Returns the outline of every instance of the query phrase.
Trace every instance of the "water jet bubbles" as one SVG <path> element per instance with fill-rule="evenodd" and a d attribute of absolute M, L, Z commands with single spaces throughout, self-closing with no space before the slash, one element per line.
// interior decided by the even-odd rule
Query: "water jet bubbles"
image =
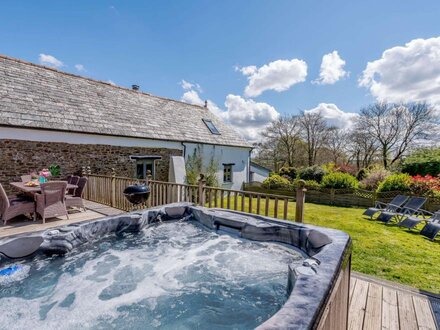
<path fill-rule="evenodd" d="M 301 265 L 303 261 L 301 254 L 283 247 L 275 248 L 273 243 L 260 243 L 210 231 L 191 221 L 165 222 L 145 228 L 139 235 L 126 235 L 124 239 L 110 236 L 83 246 L 63 258 L 37 260 L 38 272 L 33 265 L 30 274 L 18 287 L 19 291 L 6 294 L 0 290 L 0 304 L 7 313 L 2 313 L 2 326 L 9 328 L 25 328 L 32 324 L 34 328 L 66 329 L 89 328 L 145 328 L 145 325 L 166 329 L 185 328 L 189 329 L 198 328 L 253 328 L 274 314 L 286 300 L 287 276 L 286 271 L 288 262 Z M 44 312 L 44 322 L 39 319 L 40 312 Z M 25 305 L 26 309 L 15 308 Z"/>

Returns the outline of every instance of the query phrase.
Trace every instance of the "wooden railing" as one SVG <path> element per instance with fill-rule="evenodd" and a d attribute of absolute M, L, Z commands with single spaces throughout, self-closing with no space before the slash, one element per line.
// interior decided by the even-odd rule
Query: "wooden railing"
<path fill-rule="evenodd" d="M 389 203 L 396 195 L 418 196 L 406 191 L 400 191 L 378 192 L 365 190 L 357 188 L 355 189 L 329 189 L 314 187 L 308 187 L 307 189 L 306 202 L 320 204 L 347 207 L 356 207 L 367 208 L 373 206 L 378 202 Z M 291 186 L 291 187 L 276 188 L 268 189 L 259 184 L 244 184 L 244 190 L 262 193 L 267 193 L 291 196 L 295 194 L 295 187 Z M 440 209 L 440 197 L 436 196 L 428 196 L 423 208 L 429 211 L 434 212 Z"/>
<path fill-rule="evenodd" d="M 247 191 L 235 190 L 206 186 L 203 177 L 196 185 L 181 184 L 152 180 L 148 180 L 148 184 L 151 190 L 150 197 L 147 202 L 137 206 L 137 208 L 144 208 L 157 206 L 177 202 L 188 202 L 208 207 L 220 208 L 241 211 L 284 219 L 293 219 L 294 205 L 296 204 L 295 217 L 296 221 L 302 222 L 303 216 L 303 203 L 295 203 L 295 196 L 286 196 L 273 194 L 269 194 Z M 124 189 L 128 186 L 140 182 L 139 180 L 127 177 L 123 177 L 88 174 L 88 182 L 84 194 L 84 198 L 93 201 L 126 211 L 132 210 L 133 206 L 128 202 L 123 194 Z M 304 201 L 304 189 L 298 192 L 297 199 Z"/>

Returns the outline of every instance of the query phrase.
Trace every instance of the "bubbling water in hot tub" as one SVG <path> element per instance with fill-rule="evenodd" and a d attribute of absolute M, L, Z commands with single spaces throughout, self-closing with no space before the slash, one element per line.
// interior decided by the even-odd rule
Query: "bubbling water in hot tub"
<path fill-rule="evenodd" d="M 24 264 L 30 267 L 26 278 L 0 288 L 0 304 L 2 311 L 2 328 L 27 328 L 62 329 L 90 328 L 94 329 L 117 328 L 144 329 L 148 328 L 181 329 L 209 328 L 214 329 L 251 329 L 262 323 L 278 311 L 287 299 L 288 265 L 299 265 L 304 259 L 300 252 L 274 243 L 260 243 L 210 231 L 192 221 L 172 222 L 153 225 L 136 234 L 126 234 L 121 238 L 110 236 L 92 244 L 86 244 L 64 257 L 38 258 Z"/>

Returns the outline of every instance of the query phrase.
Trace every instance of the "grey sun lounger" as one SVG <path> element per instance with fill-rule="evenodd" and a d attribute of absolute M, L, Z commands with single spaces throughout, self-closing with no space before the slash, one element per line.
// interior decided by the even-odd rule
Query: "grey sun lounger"
<path fill-rule="evenodd" d="M 432 215 L 428 218 L 421 218 L 414 216 L 410 216 L 406 217 L 401 221 L 397 225 L 403 227 L 410 229 L 412 229 L 416 227 L 416 226 L 424 221 L 427 223 L 431 223 L 429 222 L 435 223 L 440 221 L 440 210 L 432 214 L 433 213 L 425 212 L 426 213 Z"/>
<path fill-rule="evenodd" d="M 427 223 L 422 229 L 420 233 L 422 235 L 432 240 L 434 240 L 437 235 L 440 231 L 440 220 L 436 220 L 438 221 L 432 221 Z"/>
<path fill-rule="evenodd" d="M 427 199 L 423 197 L 411 197 L 401 208 L 398 212 L 396 211 L 389 211 L 385 210 L 381 212 L 377 218 L 377 220 L 381 221 L 385 223 L 390 223 L 393 219 L 398 218 L 396 219 L 422 214 L 426 211 L 421 210 L 422 205 L 423 206 Z"/>
<path fill-rule="evenodd" d="M 375 207 L 371 207 L 366 210 L 363 214 L 363 215 L 368 216 L 371 218 L 378 212 L 385 211 L 393 212 L 397 212 L 402 205 L 409 199 L 409 197 L 402 195 L 396 195 L 391 202 L 387 203 L 380 202 L 376 202 Z"/>

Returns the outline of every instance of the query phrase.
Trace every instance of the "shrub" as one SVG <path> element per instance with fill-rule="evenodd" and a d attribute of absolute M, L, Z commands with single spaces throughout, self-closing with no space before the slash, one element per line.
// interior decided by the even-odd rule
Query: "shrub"
<path fill-rule="evenodd" d="M 423 176 L 418 175 L 413 177 L 412 178 L 412 182 L 410 186 L 410 191 L 414 194 L 420 196 L 434 196 L 440 194 L 440 177 L 434 177 L 429 175 Z"/>
<path fill-rule="evenodd" d="M 367 177 L 368 173 L 366 169 L 364 168 L 361 169 L 357 172 L 356 177 L 358 181 L 361 181 Z"/>
<path fill-rule="evenodd" d="M 218 164 L 215 160 L 213 155 L 209 163 L 206 167 L 203 166 L 203 162 L 201 150 L 198 148 L 194 150 L 193 154 L 188 156 L 185 164 L 186 170 L 186 177 L 185 179 L 187 184 L 197 185 L 201 173 L 205 174 L 206 185 L 214 187 L 218 187 L 219 183 L 218 184 L 217 174 Z"/>
<path fill-rule="evenodd" d="M 349 164 L 342 164 L 338 166 L 337 169 L 338 172 L 347 173 L 353 176 L 357 175 L 356 174 L 356 168 L 353 166 Z"/>
<path fill-rule="evenodd" d="M 378 188 L 380 183 L 386 179 L 392 173 L 384 169 L 379 169 L 372 172 L 366 173 L 366 177 L 360 182 L 360 187 L 367 190 L 374 190 L 374 192 Z"/>
<path fill-rule="evenodd" d="M 305 183 L 305 187 L 309 189 L 316 189 L 316 190 L 320 188 L 320 184 L 316 181 L 312 180 L 306 180 Z"/>
<path fill-rule="evenodd" d="M 317 182 L 313 180 L 305 180 L 305 188 L 312 190 L 318 190 L 320 188 L 320 184 Z M 294 181 L 292 187 L 295 189 L 297 186 L 297 182 L 301 179 L 297 179 L 295 180 Z"/>
<path fill-rule="evenodd" d="M 302 169 L 299 174 L 299 178 L 305 180 L 305 181 L 312 180 L 321 183 L 322 179 L 327 172 L 322 168 L 319 166 L 315 165 Z"/>
<path fill-rule="evenodd" d="M 296 179 L 297 175 L 297 171 L 296 168 L 292 167 L 282 167 L 279 172 L 279 175 L 287 178 L 292 181 Z"/>
<path fill-rule="evenodd" d="M 412 182 L 411 178 L 408 174 L 404 173 L 400 173 L 398 174 L 393 174 L 387 177 L 385 180 L 380 183 L 377 189 L 377 192 L 398 191 L 408 191 Z"/>
<path fill-rule="evenodd" d="M 334 162 L 330 162 L 321 166 L 323 170 L 327 173 L 329 173 L 334 172 L 338 170 L 338 168 Z"/>
<path fill-rule="evenodd" d="M 414 176 L 416 175 L 427 176 L 425 175 L 438 176 L 440 173 L 440 148 L 426 148 L 424 149 L 420 149 L 411 154 L 410 156 L 405 159 L 402 165 L 402 171 L 409 174 Z"/>
<path fill-rule="evenodd" d="M 289 180 L 280 176 L 275 174 L 267 178 L 263 181 L 263 187 L 269 189 L 285 187 L 289 185 Z"/>
<path fill-rule="evenodd" d="M 357 188 L 358 186 L 358 182 L 356 178 L 348 173 L 334 172 L 335 173 L 330 173 L 324 176 L 322 180 L 321 186 L 325 188 L 342 189 L 353 188 Z"/>

